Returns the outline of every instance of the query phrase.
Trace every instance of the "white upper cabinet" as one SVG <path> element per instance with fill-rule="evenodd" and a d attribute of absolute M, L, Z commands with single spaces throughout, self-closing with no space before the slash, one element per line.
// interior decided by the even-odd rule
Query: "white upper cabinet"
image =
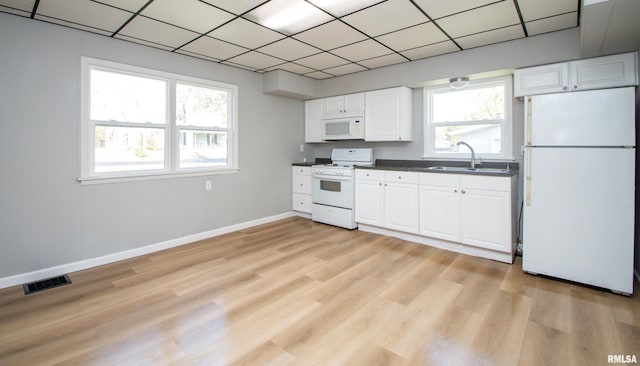
<path fill-rule="evenodd" d="M 607 88 L 638 85 L 637 68 L 637 52 L 628 53 L 553 64 L 514 70 L 514 97 L 522 96 Z"/>
<path fill-rule="evenodd" d="M 322 109 L 323 99 L 313 100 L 305 101 L 305 142 L 309 143 L 314 142 L 323 142 L 323 130 L 322 113 Z"/>
<path fill-rule="evenodd" d="M 404 87 L 393 88 L 368 92 L 365 93 L 365 141 L 411 141 L 412 137 L 412 93 L 410 88 Z"/>
<path fill-rule="evenodd" d="M 356 93 L 352 94 L 332 97 L 322 99 L 322 119 L 333 119 L 364 116 L 365 102 L 364 93 Z"/>

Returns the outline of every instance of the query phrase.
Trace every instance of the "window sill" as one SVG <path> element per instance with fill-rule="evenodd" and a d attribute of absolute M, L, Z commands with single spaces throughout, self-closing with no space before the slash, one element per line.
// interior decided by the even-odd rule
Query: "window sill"
<path fill-rule="evenodd" d="M 229 168 L 231 169 L 190 172 L 178 173 L 168 173 L 154 174 L 130 176 L 117 176 L 83 177 L 77 179 L 80 184 L 83 185 L 108 184 L 113 183 L 129 182 L 150 180 L 169 179 L 214 175 L 227 174 L 234 174 L 239 172 L 239 169 L 235 168 Z"/>

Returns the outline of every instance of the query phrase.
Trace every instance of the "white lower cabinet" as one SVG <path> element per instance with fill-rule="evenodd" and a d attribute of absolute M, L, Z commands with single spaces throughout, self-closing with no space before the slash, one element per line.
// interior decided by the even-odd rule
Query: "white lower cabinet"
<path fill-rule="evenodd" d="M 497 251 L 508 252 L 512 250 L 512 177 L 473 176 L 469 175 L 422 173 L 420 177 L 420 233 L 424 235 Z"/>
<path fill-rule="evenodd" d="M 355 214 L 357 222 L 370 225 L 378 226 L 400 231 L 414 233 L 418 233 L 418 173 L 375 170 L 356 170 L 356 197 Z"/>
<path fill-rule="evenodd" d="M 295 211 L 307 213 L 311 213 L 311 167 L 307 166 L 292 166 L 292 209 Z"/>
<path fill-rule="evenodd" d="M 356 221 L 364 225 L 365 230 L 396 236 L 434 246 L 511 263 L 513 259 L 515 247 L 515 217 L 517 198 L 516 177 L 486 176 L 459 174 L 424 173 L 356 169 Z"/>

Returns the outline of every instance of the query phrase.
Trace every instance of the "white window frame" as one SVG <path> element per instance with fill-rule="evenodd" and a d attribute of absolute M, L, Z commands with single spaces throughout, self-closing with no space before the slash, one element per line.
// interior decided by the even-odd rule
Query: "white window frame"
<path fill-rule="evenodd" d="M 470 122 L 468 121 L 459 121 L 440 123 L 433 123 L 433 109 L 433 95 L 458 91 L 453 89 L 448 84 L 444 84 L 423 88 L 423 98 L 424 149 L 424 153 L 423 158 L 445 160 L 450 159 L 454 160 L 469 159 L 469 151 L 467 150 L 458 153 L 446 152 L 436 152 L 435 147 L 435 126 L 458 125 L 489 124 L 498 124 L 501 128 L 501 153 L 488 153 L 476 152 L 477 157 L 487 160 L 513 160 L 513 137 L 512 132 L 513 124 L 512 111 L 513 103 L 512 76 L 505 76 L 474 80 L 463 90 L 484 88 L 492 86 L 504 85 L 505 91 L 505 112 L 504 119 L 496 120 L 487 120 Z"/>
<path fill-rule="evenodd" d="M 87 57 L 81 57 L 81 82 L 80 173 L 78 180 L 84 184 L 120 182 L 121 181 L 139 180 L 236 173 L 238 172 L 238 117 L 237 109 L 238 89 L 236 85 L 187 76 Z M 95 172 L 95 126 L 103 124 L 90 120 L 90 76 L 91 70 L 100 70 L 165 81 L 167 82 L 166 97 L 166 124 L 127 123 L 109 122 L 108 126 L 120 126 L 150 128 L 164 128 L 165 168 L 156 170 L 145 170 L 99 173 Z M 176 120 L 176 87 L 178 83 L 225 90 L 229 92 L 227 124 L 227 128 L 211 127 L 178 126 Z M 180 131 L 184 129 L 199 130 L 206 132 L 215 132 L 222 131 L 227 132 L 227 162 L 226 166 L 179 168 Z"/>

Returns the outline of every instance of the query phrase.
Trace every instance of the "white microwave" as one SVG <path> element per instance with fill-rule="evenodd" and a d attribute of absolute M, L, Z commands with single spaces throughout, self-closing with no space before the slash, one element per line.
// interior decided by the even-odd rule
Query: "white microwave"
<path fill-rule="evenodd" d="M 360 139 L 364 138 L 364 117 L 354 117 L 350 118 L 340 119 L 322 120 L 324 133 L 323 140 L 337 140 Z"/>

